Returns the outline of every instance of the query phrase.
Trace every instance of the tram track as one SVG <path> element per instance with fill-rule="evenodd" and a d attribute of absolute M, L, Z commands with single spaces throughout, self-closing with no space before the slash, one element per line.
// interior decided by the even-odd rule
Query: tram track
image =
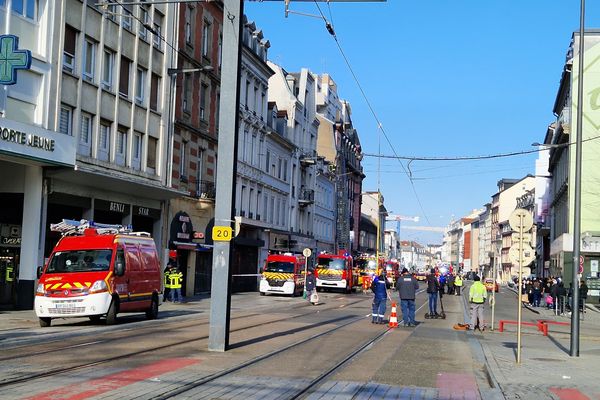
<path fill-rule="evenodd" d="M 249 367 L 255 366 L 260 363 L 267 360 L 320 338 L 334 333 L 357 322 L 365 320 L 365 317 L 356 317 L 349 321 L 326 331 L 316 334 L 297 342 L 285 346 L 265 354 L 256 357 L 219 372 L 202 377 L 182 385 L 176 389 L 171 390 L 150 398 L 153 400 L 163 400 L 176 398 L 179 396 L 184 396 L 192 391 L 226 376 L 231 375 Z M 355 359 L 367 349 L 381 339 L 394 328 L 388 328 L 367 339 L 355 347 L 340 360 L 335 362 L 332 366 L 327 368 L 317 376 L 305 382 L 293 393 L 286 393 L 286 398 L 291 399 L 300 399 L 313 392 L 319 388 L 327 379 L 344 368 L 349 362 Z M 427 301 L 415 310 L 417 311 L 427 305 Z M 423 293 L 425 290 L 419 290 L 417 294 Z"/>
<path fill-rule="evenodd" d="M 208 339 L 208 334 L 196 337 L 188 338 L 167 343 L 161 345 L 130 352 L 111 357 L 104 358 L 96 361 L 87 362 L 67 367 L 58 368 L 51 370 L 19 377 L 13 376 L 2 376 L 8 380 L 0 381 L 0 388 L 5 389 L 25 382 L 55 376 L 101 365 L 116 361 L 124 360 L 141 355 L 157 352 L 177 346 L 188 345 L 191 343 Z M 291 320 L 313 314 L 317 311 L 311 308 L 309 312 L 291 315 L 289 317 L 273 319 L 252 324 L 246 326 L 231 330 L 231 332 L 239 332 L 267 325 Z M 86 345 L 85 343 L 78 343 L 62 348 L 62 351 L 79 348 Z M 369 300 L 371 298 L 362 298 L 348 303 L 349 306 Z M 106 346 L 107 341 L 93 341 L 88 344 L 91 346 L 104 344 Z M 24 356 L 9 357 L 8 360 L 15 360 L 22 361 Z M 38 357 L 41 353 L 33 353 L 25 357 Z M 208 324 L 206 323 L 199 324 L 195 323 L 186 326 L 191 327 Z M 333 310 L 339 306 L 318 310 L 318 311 Z M 127 337 L 115 339 L 116 340 L 127 339 L 132 337 Z M 240 319 L 247 319 L 248 315 L 244 317 L 237 317 Z M 53 349 L 53 353 L 61 349 Z M 338 318 L 330 320 L 334 322 Z"/>

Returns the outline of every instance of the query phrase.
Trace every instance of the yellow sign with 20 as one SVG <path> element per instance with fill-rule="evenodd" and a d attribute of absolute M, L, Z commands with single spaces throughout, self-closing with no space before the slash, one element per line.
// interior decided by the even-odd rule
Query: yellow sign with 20
<path fill-rule="evenodd" d="M 232 233 L 233 231 L 231 227 L 225 226 L 214 226 L 212 230 L 212 237 L 213 241 L 231 241 L 233 236 Z"/>

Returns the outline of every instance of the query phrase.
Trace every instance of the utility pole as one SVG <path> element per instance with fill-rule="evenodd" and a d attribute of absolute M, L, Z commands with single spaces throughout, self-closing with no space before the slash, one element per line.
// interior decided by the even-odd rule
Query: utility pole
<path fill-rule="evenodd" d="M 570 342 L 570 356 L 574 356 L 579 357 L 579 279 L 578 268 L 580 261 L 581 223 L 581 184 L 582 162 L 582 141 L 583 119 L 583 89 L 584 67 L 584 37 L 585 15 L 585 0 L 581 0 L 580 5 L 579 51 L 578 58 L 578 73 L 577 77 L 578 81 L 577 105 L 577 119 L 575 157 L 574 210 L 573 247 L 572 278 L 572 296 L 571 319 Z"/>
<path fill-rule="evenodd" d="M 237 157 L 237 141 L 239 126 L 239 120 L 238 116 L 239 104 L 240 69 L 242 44 L 242 21 L 244 0 L 224 0 L 223 47 L 221 81 L 220 112 L 222 116 L 219 120 L 218 149 L 217 171 L 219 178 L 216 188 L 215 211 L 215 225 L 213 229 L 213 237 L 214 245 L 213 249 L 210 318 L 208 350 L 225 352 L 229 346 L 229 336 L 231 291 L 231 280 L 229 267 L 232 260 L 232 224 L 234 220 L 234 200 Z"/>

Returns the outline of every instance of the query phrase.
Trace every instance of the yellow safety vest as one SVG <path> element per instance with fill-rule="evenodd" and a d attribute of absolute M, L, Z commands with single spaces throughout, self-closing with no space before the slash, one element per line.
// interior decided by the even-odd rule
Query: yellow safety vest
<path fill-rule="evenodd" d="M 173 272 L 169 274 L 170 286 L 171 289 L 177 289 L 182 287 L 182 283 L 181 285 L 183 274 L 180 272 Z"/>
<path fill-rule="evenodd" d="M 171 288 L 170 279 L 170 271 L 168 270 L 166 270 L 164 274 L 164 286 L 166 289 L 170 289 Z"/>
<path fill-rule="evenodd" d="M 463 283 L 462 279 L 458 276 L 456 276 L 454 284 L 456 285 L 454 286 L 462 286 L 463 284 Z"/>
<path fill-rule="evenodd" d="M 475 281 L 473 285 L 471 286 L 469 294 L 469 298 L 471 302 L 478 304 L 482 304 L 484 303 L 486 298 L 487 298 L 487 291 L 484 285 L 479 281 Z"/>

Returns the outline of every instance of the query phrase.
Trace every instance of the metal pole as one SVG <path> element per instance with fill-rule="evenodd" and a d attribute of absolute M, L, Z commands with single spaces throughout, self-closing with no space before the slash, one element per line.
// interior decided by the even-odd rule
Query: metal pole
<path fill-rule="evenodd" d="M 494 331 L 495 311 L 495 291 L 494 289 L 492 292 L 491 317 L 491 331 Z M 492 273 L 492 277 L 494 281 L 494 288 L 495 290 L 496 275 L 496 259 L 494 258 L 492 262 L 493 262 Z"/>
<path fill-rule="evenodd" d="M 518 298 L 518 313 L 517 336 L 517 364 L 521 364 L 521 331 L 522 309 L 522 302 L 521 298 L 522 294 L 522 276 L 523 254 L 523 235 L 524 231 L 523 226 L 523 222 L 524 216 L 520 213 L 519 218 L 520 222 L 518 232 L 519 230 L 519 274 L 518 285 L 519 289 Z"/>
<path fill-rule="evenodd" d="M 237 150 L 237 141 L 239 126 L 238 112 L 239 108 L 239 99 L 242 19 L 243 11 L 243 0 L 224 0 L 225 17 L 223 22 L 223 56 L 221 78 L 220 112 L 222 116 L 219 120 L 218 149 L 217 171 L 219 179 L 216 189 L 215 214 L 215 227 L 220 226 L 230 227 L 234 221 L 234 207 L 233 196 L 235 189 Z M 214 241 L 211 292 L 210 321 L 208 349 L 212 351 L 227 351 L 229 344 L 230 308 L 230 277 L 229 268 L 232 258 L 232 241 Z"/>
<path fill-rule="evenodd" d="M 584 62 L 584 41 L 585 0 L 581 0 L 580 7 L 579 51 L 578 64 L 578 84 L 577 107 L 577 117 L 575 161 L 574 209 L 573 248 L 572 281 L 572 287 L 573 289 L 572 298 L 570 344 L 570 356 L 579 356 L 579 283 L 578 268 L 580 260 L 581 213 L 581 181 L 582 159 L 583 102 L 583 84 Z"/>

